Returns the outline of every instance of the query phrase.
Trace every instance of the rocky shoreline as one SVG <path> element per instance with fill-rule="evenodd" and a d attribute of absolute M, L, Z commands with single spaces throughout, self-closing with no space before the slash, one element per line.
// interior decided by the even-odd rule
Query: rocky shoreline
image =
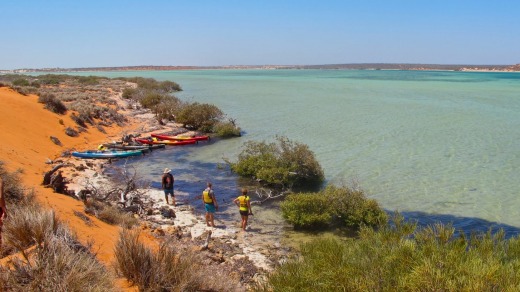
<path fill-rule="evenodd" d="M 208 263 L 233 266 L 239 266 L 240 282 L 245 285 L 255 282 L 261 282 L 274 267 L 287 259 L 291 253 L 291 249 L 282 246 L 278 241 L 272 242 L 253 232 L 241 231 L 238 220 L 236 226 L 228 226 L 220 224 L 216 227 L 207 227 L 205 221 L 204 214 L 197 214 L 192 205 L 182 203 L 175 206 L 167 205 L 164 200 L 164 194 L 161 190 L 149 188 L 137 190 L 142 194 L 139 198 L 146 208 L 133 215 L 140 220 L 139 228 L 141 232 L 148 232 L 160 242 L 173 242 L 181 248 L 201 252 Z M 112 184 L 112 178 L 104 172 L 110 162 L 98 160 L 80 160 L 70 157 L 64 157 L 52 162 L 53 164 L 60 163 L 66 163 L 72 166 L 63 169 L 68 190 L 80 199 L 78 193 L 88 185 L 98 188 L 106 187 Z M 124 114 L 140 127 L 131 133 L 124 132 L 120 135 L 148 136 L 151 132 L 176 132 L 184 130 L 178 124 L 170 123 L 163 125 L 158 125 L 154 115 L 146 110 L 133 109 Z M 119 98 L 118 103 L 125 102 Z M 182 192 L 175 193 L 182 196 Z M 90 146 L 95 149 L 95 144 Z"/>

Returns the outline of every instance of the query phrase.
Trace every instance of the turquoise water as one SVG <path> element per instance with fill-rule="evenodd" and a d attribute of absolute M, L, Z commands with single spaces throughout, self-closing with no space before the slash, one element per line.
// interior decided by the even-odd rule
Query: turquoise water
<path fill-rule="evenodd" d="M 407 71 L 295 70 L 199 70 L 193 71 L 115 72 L 102 74 L 109 76 L 141 76 L 176 81 L 185 90 L 177 95 L 182 99 L 213 103 L 238 122 L 246 134 L 241 138 L 214 142 L 210 145 L 183 149 L 182 160 L 187 165 L 202 165 L 222 163 L 222 157 L 234 159 L 245 140 L 271 140 L 278 134 L 309 145 L 322 165 L 328 182 L 339 184 L 357 184 L 367 191 L 369 197 L 374 198 L 388 211 L 397 210 L 424 223 L 436 220 L 455 221 L 457 228 L 470 229 L 499 225 L 514 232 L 520 228 L 520 73 L 504 73 Z M 233 192 L 235 178 L 231 176 L 222 182 L 230 186 L 222 191 Z"/>

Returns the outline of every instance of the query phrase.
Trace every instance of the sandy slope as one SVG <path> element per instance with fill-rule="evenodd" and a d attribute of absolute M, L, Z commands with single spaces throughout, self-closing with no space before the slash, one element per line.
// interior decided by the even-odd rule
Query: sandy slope
<path fill-rule="evenodd" d="M 2 143 L 0 149 L 0 158 L 10 172 L 19 169 L 23 170 L 22 181 L 28 187 L 33 188 L 39 200 L 45 205 L 54 209 L 61 220 L 67 223 L 83 242 L 92 241 L 98 259 L 108 265 L 114 260 L 113 249 L 118 237 L 119 227 L 109 225 L 92 217 L 95 226 L 87 226 L 84 221 L 74 215 L 74 211 L 83 212 L 83 203 L 66 196 L 54 193 L 52 189 L 41 186 L 44 173 L 51 167 L 44 162 L 58 158 L 63 151 L 73 148 L 80 149 L 94 148 L 98 143 L 119 139 L 122 132 L 132 130 L 132 124 L 124 128 L 114 126 L 110 128 L 105 128 L 107 134 L 103 134 L 94 128 L 89 128 L 87 133 L 83 133 L 78 137 L 68 137 L 63 130 L 68 126 L 75 128 L 75 124 L 69 117 L 55 114 L 45 109 L 43 105 L 37 102 L 38 97 L 34 95 L 24 96 L 6 87 L 0 87 L 0 135 Z M 57 137 L 61 141 L 62 146 L 54 145 L 49 136 Z M 63 120 L 63 125 L 59 123 Z"/>

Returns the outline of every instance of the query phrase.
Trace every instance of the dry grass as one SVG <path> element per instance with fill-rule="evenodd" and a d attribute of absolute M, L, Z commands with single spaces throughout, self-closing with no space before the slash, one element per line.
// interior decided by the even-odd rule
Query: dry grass
<path fill-rule="evenodd" d="M 38 206 L 31 194 L 27 195 L 19 182 L 18 173 L 7 173 L 0 161 L 0 175 L 4 181 L 6 194 L 9 202 L 9 220 L 4 221 L 3 235 L 2 256 L 19 254 L 21 256 L 15 256 L 4 266 L 0 266 L 0 291 L 113 291 L 113 279 L 102 264 L 98 262 L 90 251 L 90 246 L 81 244 L 73 233 L 57 219 L 53 211 L 47 211 Z"/>
<path fill-rule="evenodd" d="M 140 291 L 244 291 L 237 279 L 232 277 L 223 269 L 213 265 L 205 265 L 203 257 L 199 254 L 193 251 L 186 251 L 182 253 L 177 252 L 175 248 L 167 244 L 163 244 L 157 252 L 154 252 L 139 241 L 139 234 L 135 232 L 123 230 L 120 234 L 120 238 L 115 248 L 116 260 L 115 266 L 118 273 L 124 276 L 139 287 Z"/>

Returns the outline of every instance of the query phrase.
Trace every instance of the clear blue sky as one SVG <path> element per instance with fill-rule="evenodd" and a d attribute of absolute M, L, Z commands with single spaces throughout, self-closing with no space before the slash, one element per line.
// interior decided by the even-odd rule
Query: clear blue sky
<path fill-rule="evenodd" d="M 0 5 L 1 24 L 0 53 L 0 69 L 59 67 L 65 68 L 76 67 L 151 65 L 258 65 L 273 64 L 286 65 L 309 64 L 367 63 L 501 64 L 520 64 L 520 1 L 516 0 L 463 0 L 357 0 L 353 1 L 261 0 L 226 1 L 210 0 L 159 1 L 81 0 L 54 1 L 34 0 L 1 0 Z"/>

